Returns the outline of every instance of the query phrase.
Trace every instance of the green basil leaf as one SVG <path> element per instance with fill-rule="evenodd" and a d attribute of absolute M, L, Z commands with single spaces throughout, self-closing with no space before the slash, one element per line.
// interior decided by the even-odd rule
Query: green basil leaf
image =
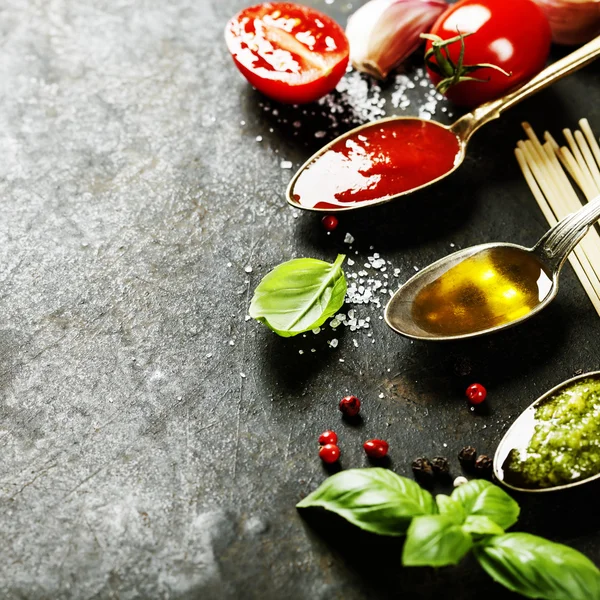
<path fill-rule="evenodd" d="M 504 534 L 504 530 L 498 524 L 488 517 L 479 515 L 468 515 L 466 518 L 462 526 L 465 531 L 472 534 L 481 535 L 500 535 Z"/>
<path fill-rule="evenodd" d="M 527 533 L 511 533 L 489 539 L 484 543 L 475 547 L 475 553 L 481 565 L 492 578 L 509 589 L 530 598 L 550 600 L 590 600 L 600 598 L 600 571 L 586 556 L 571 548 Z"/>
<path fill-rule="evenodd" d="M 337 312 L 344 302 L 347 286 L 341 265 L 346 256 L 339 255 L 333 264 L 310 258 L 295 259 L 284 263 L 275 268 L 263 278 L 257 287 L 252 298 L 249 311 L 250 316 L 266 325 L 281 337 L 291 337 L 318 327 Z"/>
<path fill-rule="evenodd" d="M 399 536 L 405 533 L 413 517 L 436 513 L 436 508 L 431 494 L 422 488 L 414 481 L 397 475 L 389 470 L 381 468 L 347 469 L 330 477 L 317 489 L 297 504 L 297 508 L 320 507 L 339 515 L 351 523 L 367 531 L 382 535 Z"/>
<path fill-rule="evenodd" d="M 485 480 L 473 480 L 460 486 L 453 491 L 451 498 L 462 505 L 467 515 L 482 516 L 487 516 L 503 529 L 507 529 L 517 521 L 520 511 L 519 505 L 502 489 Z"/>
<path fill-rule="evenodd" d="M 459 524 L 464 523 L 466 516 L 463 506 L 457 501 L 446 495 L 441 494 L 436 496 L 436 502 L 440 513 L 445 515 L 452 519 L 454 523 Z"/>
<path fill-rule="evenodd" d="M 471 548 L 473 544 L 471 536 L 458 525 L 447 515 L 428 515 L 414 518 L 407 532 L 407 538 L 403 549 L 402 564 L 406 566 L 431 566 L 438 567 L 450 565 L 456 565 Z"/>

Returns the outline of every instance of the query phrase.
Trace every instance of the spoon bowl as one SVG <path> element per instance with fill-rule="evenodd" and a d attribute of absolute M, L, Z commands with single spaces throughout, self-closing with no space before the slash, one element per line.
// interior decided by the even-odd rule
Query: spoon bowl
<path fill-rule="evenodd" d="M 578 486 L 600 479 L 600 460 L 597 466 L 597 472 L 587 477 L 577 478 L 577 472 L 574 473 L 573 481 L 561 482 L 554 485 L 546 485 L 548 481 L 537 484 L 521 469 L 522 462 L 530 457 L 536 459 L 539 454 L 539 447 L 535 453 L 528 452 L 536 427 L 544 427 L 544 422 L 540 417 L 540 411 L 564 390 L 587 380 L 595 382 L 600 386 L 600 371 L 596 371 L 579 375 L 561 383 L 544 394 L 523 411 L 505 434 L 497 448 L 493 462 L 494 474 L 501 483 L 512 490 L 523 492 L 546 492 L 564 490 Z M 561 449 L 567 457 L 577 450 L 565 444 Z M 543 472 L 556 472 L 547 465 L 542 465 Z M 582 464 L 575 463 L 576 468 L 581 468 Z M 547 460 L 552 460 L 551 454 Z M 552 426 L 555 433 L 557 428 Z"/>
<path fill-rule="evenodd" d="M 456 170 L 464 160 L 469 140 L 475 131 L 488 122 L 500 117 L 504 111 L 563 77 L 583 67 L 600 55 L 600 36 L 577 50 L 552 64 L 518 89 L 501 98 L 482 105 L 448 126 L 432 121 L 411 117 L 390 117 L 360 126 L 340 136 L 323 147 L 303 164 L 288 185 L 286 196 L 288 203 L 296 208 L 328 213 L 345 211 L 387 203 L 438 182 Z"/>
<path fill-rule="evenodd" d="M 493 256 L 494 252 L 507 249 L 512 253 L 522 253 L 526 257 L 533 256 L 533 249 L 507 243 L 488 243 L 467 248 L 454 253 L 437 261 L 415 274 L 397 291 L 387 304 L 384 315 L 385 321 L 394 331 L 408 338 L 429 341 L 448 341 L 471 338 L 517 325 L 545 308 L 555 297 L 558 291 L 558 273 L 552 274 L 540 263 L 540 275 L 546 274 L 538 288 L 538 301 L 527 313 L 507 321 L 500 315 L 498 319 L 489 318 L 482 327 L 473 329 L 469 325 L 476 314 L 467 315 L 461 320 L 462 309 L 455 315 L 449 315 L 451 322 L 449 330 L 443 333 L 433 325 L 415 317 L 415 301 L 422 295 L 423 291 L 433 288 L 441 277 L 453 269 L 459 268 L 465 260 L 485 256 Z M 505 313 L 511 311 L 511 303 L 507 300 Z M 446 307 L 450 307 L 450 299 L 446 298 Z"/>
<path fill-rule="evenodd" d="M 288 186 L 286 194 L 288 202 L 295 207 L 318 212 L 344 212 L 360 207 L 380 205 L 427 187 L 453 173 L 464 162 L 468 138 L 461 137 L 462 128 L 459 121 L 449 126 L 417 117 L 390 117 L 359 126 L 331 141 L 305 162 L 296 173 Z M 423 138 L 409 140 L 406 148 L 402 143 L 412 131 L 425 129 L 434 134 L 431 141 L 443 139 L 447 150 L 444 160 L 431 160 L 432 143 L 423 144 Z M 373 150 L 371 140 L 375 137 L 384 138 L 388 135 L 399 140 L 387 149 Z M 409 153 L 413 153 L 409 160 L 410 168 L 406 174 L 403 168 L 398 166 Z M 359 194 L 364 198 L 359 202 L 351 200 Z M 435 151 L 445 145 L 438 144 Z"/>
<path fill-rule="evenodd" d="M 454 253 L 439 260 L 414 275 L 393 295 L 385 309 L 385 321 L 397 333 L 413 339 L 433 341 L 456 340 L 483 335 L 517 325 L 540 312 L 557 296 L 560 270 L 568 255 L 600 216 L 600 196 L 578 211 L 567 216 L 550 229 L 533 248 L 506 243 L 493 243 L 474 246 Z"/>

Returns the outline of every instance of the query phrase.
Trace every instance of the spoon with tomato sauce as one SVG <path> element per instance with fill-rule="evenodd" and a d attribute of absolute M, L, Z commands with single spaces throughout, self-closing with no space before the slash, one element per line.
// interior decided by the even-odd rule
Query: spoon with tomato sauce
<path fill-rule="evenodd" d="M 360 126 L 340 136 L 322 148 L 307 161 L 294 176 L 287 189 L 287 201 L 294 207 L 315 211 L 338 212 L 386 203 L 435 183 L 454 172 L 464 160 L 468 142 L 475 131 L 488 122 L 500 117 L 502 113 L 524 99 L 588 64 L 600 55 L 600 36 L 549 66 L 521 87 L 499 99 L 486 103 L 447 126 L 436 122 L 413 117 L 391 117 Z"/>

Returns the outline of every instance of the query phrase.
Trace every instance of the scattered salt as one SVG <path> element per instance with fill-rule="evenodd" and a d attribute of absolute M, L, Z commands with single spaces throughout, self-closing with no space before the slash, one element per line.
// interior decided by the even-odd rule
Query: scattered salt
<path fill-rule="evenodd" d="M 249 321 L 251 319 L 250 315 L 246 315 L 245 317 L 245 321 Z"/>
<path fill-rule="evenodd" d="M 211 353 L 207 353 L 206 357 L 209 358 L 210 358 L 214 355 Z"/>
<path fill-rule="evenodd" d="M 229 343 L 230 346 L 234 346 L 235 344 L 234 340 L 230 340 Z"/>
<path fill-rule="evenodd" d="M 351 244 L 353 243 L 355 238 L 349 233 L 346 233 L 344 240 L 344 243 Z"/>
<path fill-rule="evenodd" d="M 384 398 L 384 394 L 382 393 L 380 393 L 379 396 L 380 399 L 383 399 Z"/>
<path fill-rule="evenodd" d="M 332 348 L 336 348 L 338 345 L 338 339 L 334 338 L 332 340 L 328 341 L 329 346 Z"/>
<path fill-rule="evenodd" d="M 293 164 L 291 161 L 283 160 L 280 164 L 281 169 L 292 169 L 293 165 Z"/>
<path fill-rule="evenodd" d="M 246 374 L 242 372 L 240 372 L 240 376 L 243 378 L 247 377 L 246 376 Z"/>
<path fill-rule="evenodd" d="M 251 273 L 253 269 L 252 268 L 251 266 L 246 266 L 244 269 L 245 272 L 247 273 Z"/>
<path fill-rule="evenodd" d="M 254 139 L 258 142 L 261 142 L 263 139 L 264 138 L 260 135 L 259 135 Z"/>

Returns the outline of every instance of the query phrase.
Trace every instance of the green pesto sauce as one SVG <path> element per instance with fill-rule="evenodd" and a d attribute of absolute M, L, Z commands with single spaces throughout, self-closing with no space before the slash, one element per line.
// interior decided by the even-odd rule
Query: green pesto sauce
<path fill-rule="evenodd" d="M 578 381 L 544 400 L 535 410 L 535 423 L 532 435 L 524 455 L 515 449 L 511 450 L 503 466 L 505 482 L 524 488 L 545 488 L 554 487 L 586 479 L 600 473 L 600 380 L 591 378 Z"/>

